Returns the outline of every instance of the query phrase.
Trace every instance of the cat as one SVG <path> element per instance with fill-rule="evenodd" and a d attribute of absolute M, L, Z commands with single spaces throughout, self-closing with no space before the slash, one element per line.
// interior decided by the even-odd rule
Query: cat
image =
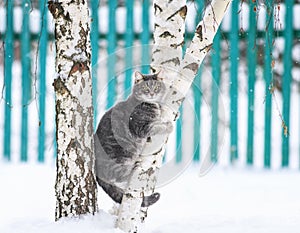
<path fill-rule="evenodd" d="M 135 73 L 135 81 L 131 95 L 124 101 L 117 104 L 106 112 L 101 119 L 94 137 L 95 141 L 96 173 L 96 178 L 98 183 L 109 196 L 117 203 L 121 203 L 124 193 L 133 170 L 137 165 L 136 160 L 140 155 L 146 142 L 151 139 L 151 136 L 161 134 L 168 134 L 174 129 L 171 121 L 163 121 L 161 117 L 162 107 L 161 101 L 166 93 L 166 87 L 159 74 L 144 75 L 137 71 Z M 143 198 L 142 207 L 147 207 L 158 201 L 160 194 L 155 193 Z"/>

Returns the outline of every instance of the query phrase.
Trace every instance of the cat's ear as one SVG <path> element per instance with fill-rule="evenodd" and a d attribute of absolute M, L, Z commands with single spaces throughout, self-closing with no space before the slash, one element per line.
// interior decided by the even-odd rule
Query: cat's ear
<path fill-rule="evenodd" d="M 134 75 L 135 77 L 135 84 L 141 82 L 144 78 L 143 74 L 138 71 L 135 71 Z"/>

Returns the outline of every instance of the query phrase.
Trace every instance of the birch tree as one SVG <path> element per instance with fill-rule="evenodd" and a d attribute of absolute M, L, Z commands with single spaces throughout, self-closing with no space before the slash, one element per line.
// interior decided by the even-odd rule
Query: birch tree
<path fill-rule="evenodd" d="M 57 76 L 54 81 L 54 86 L 56 98 L 56 125 L 57 131 L 56 135 L 57 145 L 57 174 L 55 187 L 56 195 L 56 211 L 55 218 L 76 216 L 89 213 L 94 214 L 97 210 L 97 189 L 94 172 L 93 129 L 93 116 L 91 75 L 90 68 L 91 51 L 90 50 L 90 39 L 89 15 L 87 1 L 83 0 L 58 0 L 54 2 L 50 1 L 48 7 L 54 19 L 55 25 L 56 65 Z"/>
<path fill-rule="evenodd" d="M 165 107 L 162 115 L 164 119 L 176 121 L 178 110 L 183 101 L 204 58 L 212 47 L 213 39 L 227 10 L 231 0 L 212 0 L 207 6 L 204 13 L 203 18 L 196 27 L 194 36 L 183 57 L 182 47 L 184 43 L 185 19 L 187 13 L 186 0 L 180 0 L 167 1 L 163 0 L 155 0 L 153 5 L 155 17 L 154 34 L 154 44 L 151 67 L 152 72 L 163 71 L 166 80 L 171 82 L 166 97 L 163 101 Z M 117 222 L 117 227 L 127 232 L 140 232 L 141 224 L 147 215 L 147 208 L 141 208 L 142 198 L 154 192 L 157 177 L 157 173 L 161 165 L 164 152 L 164 146 L 167 140 L 168 135 L 159 135 L 152 138 L 145 146 L 139 161 L 128 184 L 127 192 L 123 197 L 122 203 L 119 210 L 119 214 Z"/>

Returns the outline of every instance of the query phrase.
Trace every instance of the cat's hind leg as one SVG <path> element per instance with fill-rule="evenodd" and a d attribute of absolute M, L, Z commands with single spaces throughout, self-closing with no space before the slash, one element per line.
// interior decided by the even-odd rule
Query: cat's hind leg
<path fill-rule="evenodd" d="M 119 188 L 113 185 L 107 183 L 97 177 L 96 178 L 98 183 L 102 188 L 115 202 L 120 203 L 122 202 L 123 194 L 124 194 L 122 190 L 122 189 Z M 152 205 L 158 201 L 160 197 L 160 194 L 158 193 L 153 193 L 152 195 L 144 197 L 143 200 L 141 207 L 147 207 Z"/>
<path fill-rule="evenodd" d="M 97 177 L 96 178 L 98 183 L 102 188 L 115 202 L 120 203 L 121 203 L 123 197 L 123 193 L 121 189 L 104 181 Z"/>

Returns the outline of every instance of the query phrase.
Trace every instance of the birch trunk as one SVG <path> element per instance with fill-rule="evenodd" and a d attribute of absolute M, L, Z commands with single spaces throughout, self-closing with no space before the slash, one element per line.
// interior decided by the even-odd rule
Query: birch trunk
<path fill-rule="evenodd" d="M 197 26 L 192 42 L 182 60 L 182 51 L 184 27 L 185 16 L 187 12 L 186 7 L 186 2 L 182 0 L 167 1 L 159 0 L 154 1 L 155 21 L 154 42 L 153 57 L 151 67 L 153 72 L 163 70 L 166 82 L 170 84 L 166 97 L 162 104 L 164 105 L 163 118 L 168 120 L 175 121 L 178 114 L 178 110 L 184 99 L 191 85 L 199 67 L 211 47 L 215 35 L 230 3 L 232 0 L 213 0 L 207 7 L 204 14 L 203 19 Z M 151 142 L 147 143 L 144 148 L 137 167 L 133 173 L 131 180 L 129 182 L 127 192 L 124 196 L 120 207 L 117 226 L 125 232 L 140 232 L 141 224 L 147 215 L 147 208 L 141 208 L 141 204 L 143 196 L 153 193 L 157 178 L 157 173 L 161 165 L 164 152 L 164 146 L 167 140 L 168 135 L 158 135 L 151 138 Z"/>
<path fill-rule="evenodd" d="M 55 23 L 56 57 L 56 68 L 57 76 L 53 83 L 56 96 L 56 123 L 57 131 L 56 135 L 57 145 L 57 174 L 55 187 L 56 195 L 56 211 L 55 218 L 76 216 L 89 213 L 94 214 L 97 210 L 97 188 L 94 175 L 93 124 L 92 87 L 91 83 L 90 64 L 91 54 L 90 52 L 89 17 L 87 1 L 81 0 L 76 1 L 70 0 L 60 0 L 54 2 L 50 1 L 48 7 L 53 16 Z"/>

